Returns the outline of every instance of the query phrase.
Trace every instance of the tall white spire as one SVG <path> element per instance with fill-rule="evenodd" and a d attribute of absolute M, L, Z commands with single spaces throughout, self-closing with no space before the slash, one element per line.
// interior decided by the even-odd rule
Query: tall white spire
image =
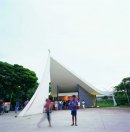
<path fill-rule="evenodd" d="M 49 53 L 45 69 L 40 83 L 37 89 L 29 102 L 26 107 L 22 110 L 18 116 L 26 116 L 35 114 L 39 114 L 43 112 L 43 108 L 46 98 L 48 98 L 49 94 L 49 90 L 50 74 L 50 51 Z"/>

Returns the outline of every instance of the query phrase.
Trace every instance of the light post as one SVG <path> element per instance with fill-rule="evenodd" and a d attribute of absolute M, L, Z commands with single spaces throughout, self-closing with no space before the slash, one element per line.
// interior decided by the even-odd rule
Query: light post
<path fill-rule="evenodd" d="M 127 82 L 123 81 L 124 90 L 128 101 L 129 107 L 130 105 L 130 100 L 128 94 L 127 89 L 125 85 L 126 84 L 130 83 L 130 81 L 125 81 Z"/>

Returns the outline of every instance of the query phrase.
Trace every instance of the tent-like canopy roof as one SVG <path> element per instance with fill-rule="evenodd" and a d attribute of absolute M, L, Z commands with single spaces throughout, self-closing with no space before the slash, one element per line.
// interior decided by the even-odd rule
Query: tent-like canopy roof
<path fill-rule="evenodd" d="M 79 77 L 66 68 L 54 59 L 51 56 L 50 61 L 50 76 L 52 88 L 52 94 L 53 96 L 57 96 L 57 88 L 58 86 L 59 92 L 63 93 L 70 92 L 75 92 L 77 84 L 78 85 L 79 85 L 83 88 L 88 92 L 93 95 L 98 95 L 103 94 L 108 95 L 111 93 L 107 91 L 105 92 L 103 92 L 97 89 L 93 86 L 88 83 L 89 82 L 84 81 Z"/>
<path fill-rule="evenodd" d="M 110 92 L 102 92 L 98 90 L 92 86 L 88 83 L 84 81 L 77 76 L 62 65 L 56 61 L 56 60 L 49 56 L 51 55 L 49 54 L 47 61 L 46 67 L 45 68 L 42 79 L 38 87 L 33 96 L 25 108 L 20 112 L 19 116 L 25 116 L 42 113 L 43 112 L 43 108 L 46 98 L 48 98 L 49 92 L 48 87 L 49 89 L 49 83 L 51 80 L 52 90 L 52 94 L 53 96 L 57 96 L 57 86 L 58 86 L 61 93 L 70 92 L 75 92 L 76 86 L 79 85 L 91 94 L 94 95 L 98 95 L 102 94 L 106 95 L 110 95 Z"/>

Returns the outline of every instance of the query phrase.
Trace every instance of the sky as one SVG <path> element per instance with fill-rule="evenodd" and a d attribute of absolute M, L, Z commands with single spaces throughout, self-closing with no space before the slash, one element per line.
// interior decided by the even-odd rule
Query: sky
<path fill-rule="evenodd" d="M 35 71 L 40 81 L 41 77 L 43 73 L 47 58 L 48 54 L 48 49 L 50 49 L 52 57 L 57 60 L 77 74 L 82 78 L 97 88 L 101 90 L 109 90 L 113 87 L 119 84 L 124 77 L 130 77 L 130 9 L 130 1 L 128 0 L 86 0 L 18 0 L 0 0 L 0 61 L 7 62 L 13 64 L 18 64 Z"/>

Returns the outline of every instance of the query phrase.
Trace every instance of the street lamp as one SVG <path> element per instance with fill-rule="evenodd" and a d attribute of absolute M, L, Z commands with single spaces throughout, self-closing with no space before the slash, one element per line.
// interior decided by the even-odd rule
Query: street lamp
<path fill-rule="evenodd" d="M 124 90 L 128 101 L 129 107 L 130 105 L 130 100 L 128 94 L 127 89 L 125 85 L 126 84 L 130 83 L 130 81 L 123 81 L 123 85 L 125 90 Z"/>

